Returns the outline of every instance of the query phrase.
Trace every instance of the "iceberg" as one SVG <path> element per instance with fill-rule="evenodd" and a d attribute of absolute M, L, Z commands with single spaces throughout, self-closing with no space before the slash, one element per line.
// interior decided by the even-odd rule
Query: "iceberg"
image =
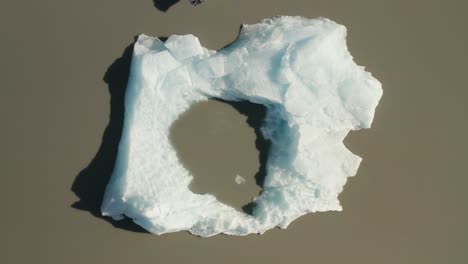
<path fill-rule="evenodd" d="M 186 230 L 197 236 L 207 237 L 222 233 L 232 235 L 261 234 L 274 227 L 286 228 L 292 221 L 307 213 L 342 210 L 338 198 L 348 178 L 356 174 L 361 158 L 350 152 L 342 142 L 350 130 L 369 128 L 382 93 L 381 83 L 353 61 L 346 44 L 346 28 L 326 18 L 311 19 L 284 16 L 264 20 L 257 24 L 244 25 L 236 41 L 219 51 L 207 50 L 194 35 L 173 35 L 164 42 L 154 37 L 140 35 L 134 46 L 130 76 L 125 97 L 125 120 L 114 171 L 106 189 L 101 209 L 103 214 L 117 220 L 128 217 L 151 233 L 161 234 Z M 251 215 L 239 211 L 217 200 L 212 194 L 194 194 L 188 189 L 193 177 L 180 161 L 169 139 L 171 124 L 194 104 L 211 98 L 218 98 L 230 101 L 246 100 L 266 107 L 267 113 L 261 128 L 263 136 L 272 141 L 266 166 L 267 171 L 262 193 L 254 199 L 255 205 Z"/>
<path fill-rule="evenodd" d="M 245 178 L 241 177 L 243 176 L 237 175 L 236 174 L 235 179 L 236 184 L 244 184 L 246 182 Z"/>

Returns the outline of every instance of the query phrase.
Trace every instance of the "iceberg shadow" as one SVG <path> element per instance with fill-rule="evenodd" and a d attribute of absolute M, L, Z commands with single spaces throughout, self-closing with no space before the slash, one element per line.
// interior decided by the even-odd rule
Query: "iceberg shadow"
<path fill-rule="evenodd" d="M 121 57 L 115 60 L 109 67 L 104 75 L 103 80 L 107 83 L 110 96 L 110 111 L 109 122 L 103 134 L 101 144 L 95 156 L 88 166 L 81 171 L 76 177 L 72 185 L 71 189 L 80 200 L 70 206 L 76 209 L 90 212 L 95 217 L 108 221 L 115 227 L 130 231 L 142 233 L 148 233 L 146 230 L 134 223 L 131 219 L 127 218 L 122 220 L 116 221 L 109 217 L 102 216 L 100 207 L 102 202 L 106 187 L 112 174 L 116 160 L 118 148 L 122 133 L 124 118 L 124 104 L 126 88 L 129 76 L 133 50 L 134 42 L 126 47 Z M 164 41 L 167 37 L 159 37 Z"/>
<path fill-rule="evenodd" d="M 169 8 L 181 0 L 153 0 L 154 6 L 159 10 L 163 12 L 166 12 Z"/>

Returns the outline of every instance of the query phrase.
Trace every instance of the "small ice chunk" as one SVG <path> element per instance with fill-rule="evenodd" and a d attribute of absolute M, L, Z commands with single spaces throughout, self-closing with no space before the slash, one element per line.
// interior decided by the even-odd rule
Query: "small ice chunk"
<path fill-rule="evenodd" d="M 292 221 L 305 214 L 313 212 L 342 210 L 338 198 L 349 176 L 356 175 L 361 159 L 349 151 L 342 141 L 350 130 L 369 128 L 382 93 L 380 82 L 355 63 L 346 46 L 346 28 L 326 18 L 310 19 L 299 17 L 277 17 L 252 25 L 244 25 L 237 40 L 220 51 L 211 51 L 202 47 L 194 35 L 172 36 L 164 43 L 158 39 L 141 35 L 135 44 L 129 81 L 126 89 L 124 124 L 114 171 L 106 189 L 101 209 L 103 214 L 119 220 L 125 215 L 150 232 L 158 234 L 187 230 L 196 235 L 207 237 L 222 233 L 232 235 L 246 235 L 252 233 L 262 233 L 276 226 L 286 228 Z M 193 177 L 180 161 L 169 139 L 170 126 L 193 104 L 213 97 L 229 101 L 247 100 L 265 106 L 267 110 L 261 129 L 263 136 L 271 142 L 262 193 L 256 197 L 252 215 L 248 215 L 220 202 L 211 194 L 198 195 L 190 191 L 189 186 Z M 237 184 L 245 181 L 241 176 L 235 176 Z"/>
<path fill-rule="evenodd" d="M 244 184 L 246 181 L 242 176 L 238 175 L 236 175 L 235 178 L 235 182 L 238 184 Z"/>

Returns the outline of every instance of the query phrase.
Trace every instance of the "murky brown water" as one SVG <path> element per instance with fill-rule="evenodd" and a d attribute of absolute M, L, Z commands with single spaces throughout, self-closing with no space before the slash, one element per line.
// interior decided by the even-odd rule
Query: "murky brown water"
<path fill-rule="evenodd" d="M 114 0 L 90 1 L 7 1 L 0 2 L 1 61 L 0 128 L 1 222 L 0 263 L 328 263 L 431 264 L 468 262 L 468 191 L 468 139 L 468 74 L 468 15 L 468 2 L 454 0 L 386 1 L 236 0 L 210 0 L 195 9 L 182 0 L 164 13 L 157 10 L 151 0 L 132 1 Z M 138 33 L 156 36 L 191 33 L 199 37 L 202 44 L 211 49 L 219 49 L 234 40 L 242 23 L 252 23 L 278 14 L 328 17 L 347 26 L 349 48 L 356 61 L 370 71 L 383 83 L 384 95 L 378 108 L 372 129 L 350 133 L 345 142 L 349 149 L 364 159 L 356 177 L 349 180 L 340 198 L 344 212 L 312 214 L 298 219 L 286 230 L 272 230 L 261 236 L 197 238 L 184 232 L 159 236 L 142 233 L 127 224 L 115 227 L 108 221 L 98 217 L 100 197 L 112 169 L 121 126 L 123 95 L 128 67 L 128 56 L 115 62 Z M 239 207 L 259 191 L 252 178 L 258 169 L 259 153 L 255 145 L 255 131 L 245 123 L 245 117 L 229 106 L 216 102 L 210 102 L 196 107 L 181 120 L 174 137 L 184 163 L 197 175 L 193 188 L 201 192 L 216 192 L 220 198 Z M 236 186 L 233 179 L 237 173 L 248 179 L 245 186 Z M 103 77 L 111 64 L 105 82 Z"/>

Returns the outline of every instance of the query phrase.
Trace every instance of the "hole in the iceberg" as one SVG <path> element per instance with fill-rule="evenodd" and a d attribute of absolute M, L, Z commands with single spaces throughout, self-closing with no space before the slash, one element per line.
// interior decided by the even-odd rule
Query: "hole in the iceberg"
<path fill-rule="evenodd" d="M 177 152 L 178 157 L 194 178 L 189 188 L 195 193 L 203 194 L 208 193 L 212 194 L 220 201 L 240 211 L 251 214 L 254 205 L 252 199 L 260 194 L 266 172 L 266 165 L 270 142 L 262 137 L 260 128 L 266 113 L 266 109 L 263 105 L 255 104 L 247 101 L 235 102 L 213 99 L 208 101 L 195 104 L 176 121 L 171 128 L 171 141 Z"/>

